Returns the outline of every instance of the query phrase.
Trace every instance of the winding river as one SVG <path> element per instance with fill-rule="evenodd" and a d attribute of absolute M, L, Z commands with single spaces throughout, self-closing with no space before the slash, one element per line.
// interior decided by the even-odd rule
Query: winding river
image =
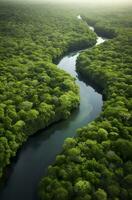
<path fill-rule="evenodd" d="M 98 116 L 101 111 L 103 103 L 102 95 L 98 93 L 95 89 L 88 85 L 83 81 L 79 79 L 78 75 L 76 72 L 76 61 L 78 56 L 79 56 L 80 51 L 69 54 L 60 60 L 58 67 L 66 71 L 74 77 L 76 78 L 76 83 L 80 89 L 80 105 L 79 109 L 74 112 L 68 120 L 57 123 L 42 131 L 40 133 L 30 137 L 28 141 L 23 145 L 11 167 L 9 174 L 8 180 L 0 193 L 0 200 L 38 200 L 37 193 L 37 187 L 41 177 L 45 175 L 47 170 L 47 167 L 54 162 L 56 155 L 61 152 L 63 143 L 66 138 L 75 136 L 76 132 L 76 129 L 85 125 L 93 120 Z M 96 46 L 102 43 L 106 40 L 98 36 Z M 89 27 L 90 29 L 94 31 L 94 27 Z M 78 16 L 78 19 L 81 20 L 81 16 Z"/>

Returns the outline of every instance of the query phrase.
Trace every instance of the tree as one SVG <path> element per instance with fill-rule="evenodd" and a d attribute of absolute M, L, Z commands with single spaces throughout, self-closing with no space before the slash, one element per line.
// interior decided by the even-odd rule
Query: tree
<path fill-rule="evenodd" d="M 75 193 L 78 195 L 85 195 L 91 191 L 91 186 L 89 182 L 85 180 L 80 180 L 76 182 L 74 188 Z"/>
<path fill-rule="evenodd" d="M 119 196 L 120 192 L 120 188 L 118 184 L 119 183 L 116 183 L 112 185 L 108 185 L 107 187 L 108 193 L 111 198 L 115 198 Z"/>
<path fill-rule="evenodd" d="M 54 192 L 54 199 L 57 200 L 61 200 L 59 199 L 64 200 L 68 200 L 68 192 L 65 188 L 61 187 L 57 188 Z"/>
<path fill-rule="evenodd" d="M 68 153 L 68 156 L 70 160 L 76 162 L 80 162 L 81 160 L 80 153 L 80 149 L 76 147 L 72 148 L 70 148 L 67 153 Z"/>
<path fill-rule="evenodd" d="M 69 138 L 65 139 L 65 141 L 63 147 L 64 150 L 67 150 L 71 148 L 75 147 L 76 143 L 76 140 L 73 138 Z"/>
<path fill-rule="evenodd" d="M 98 133 L 99 141 L 101 142 L 107 140 L 108 134 L 108 133 L 105 129 L 101 128 L 99 128 Z"/>
<path fill-rule="evenodd" d="M 20 120 L 16 122 L 13 126 L 14 131 L 18 132 L 23 130 L 25 126 L 25 122 L 21 120 Z"/>
<path fill-rule="evenodd" d="M 128 174 L 128 175 L 124 177 L 124 183 L 127 189 L 128 187 L 131 188 L 132 188 L 132 174 Z"/>
<path fill-rule="evenodd" d="M 9 147 L 8 142 L 6 138 L 7 137 L 0 137 L 0 165 L 2 169 L 4 167 L 10 163 L 9 158 L 10 160 L 10 154 L 11 152 Z M 2 173 L 1 174 L 2 176 Z"/>
<path fill-rule="evenodd" d="M 32 108 L 33 104 L 34 103 L 27 101 L 25 101 L 21 103 L 20 108 L 26 111 L 28 111 Z"/>
<path fill-rule="evenodd" d="M 99 188 L 95 193 L 95 199 L 98 200 L 107 200 L 107 194 L 103 189 Z"/>

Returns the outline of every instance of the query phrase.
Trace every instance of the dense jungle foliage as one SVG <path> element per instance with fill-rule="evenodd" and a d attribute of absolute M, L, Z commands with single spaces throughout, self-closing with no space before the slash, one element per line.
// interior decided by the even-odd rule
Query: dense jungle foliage
<path fill-rule="evenodd" d="M 10 162 L 10 158 L 16 155 L 17 150 L 30 135 L 56 121 L 67 118 L 70 114 L 72 110 L 79 106 L 79 93 L 78 88 L 75 84 L 75 80 L 69 75 L 63 71 L 59 69 L 53 63 L 57 59 L 64 54 L 69 51 L 91 46 L 95 45 L 96 39 L 96 34 L 92 33 L 82 21 L 77 19 L 76 15 L 71 14 L 54 7 L 47 5 L 42 6 L 9 4 L 1 3 L 0 6 L 0 176 L 2 178 L 3 170 Z"/>
<path fill-rule="evenodd" d="M 95 14 L 83 13 L 83 19 L 87 21 L 90 25 L 94 25 L 96 32 L 101 35 L 111 39 L 100 45 L 87 50 L 80 54 L 77 63 L 77 71 L 89 81 L 94 83 L 101 89 L 105 99 L 102 113 L 95 121 L 84 127 L 77 130 L 77 138 L 67 138 L 64 143 L 62 153 L 56 157 L 56 161 L 54 165 L 48 167 L 48 176 L 41 180 L 39 188 L 39 194 L 42 200 L 74 200 L 72 199 L 81 200 L 128 200 L 132 199 L 132 129 L 131 125 L 132 119 L 131 113 L 132 103 L 132 79 L 131 75 L 132 51 L 132 17 L 130 9 L 122 12 L 108 12 L 98 15 L 95 10 Z"/>

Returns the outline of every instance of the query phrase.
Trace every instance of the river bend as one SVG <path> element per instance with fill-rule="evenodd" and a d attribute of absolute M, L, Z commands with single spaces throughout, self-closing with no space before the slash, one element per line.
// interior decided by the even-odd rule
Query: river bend
<path fill-rule="evenodd" d="M 17 157 L 11 166 L 8 180 L 5 185 L 0 194 L 0 200 L 38 200 L 37 193 L 37 187 L 41 177 L 45 175 L 47 170 L 48 166 L 53 163 L 57 154 L 61 152 L 64 141 L 67 137 L 73 137 L 76 133 L 76 129 L 81 127 L 85 125 L 93 120 L 100 114 L 103 104 L 102 95 L 97 92 L 94 88 L 87 84 L 82 80 L 80 80 L 76 71 L 76 64 L 77 58 L 81 52 L 77 52 L 71 53 L 61 59 L 62 60 L 58 63 L 58 67 L 66 71 L 74 77 L 76 78 L 76 83 L 80 89 L 80 105 L 79 109 L 72 113 L 71 117 L 68 120 L 57 123 L 51 126 L 37 134 L 29 138 L 27 142 L 23 145 L 22 149 L 18 153 Z M 96 46 L 102 43 L 106 40 L 98 36 Z M 94 27 L 88 26 L 93 31 L 94 31 Z M 82 21 L 81 16 L 78 16 L 78 19 Z"/>

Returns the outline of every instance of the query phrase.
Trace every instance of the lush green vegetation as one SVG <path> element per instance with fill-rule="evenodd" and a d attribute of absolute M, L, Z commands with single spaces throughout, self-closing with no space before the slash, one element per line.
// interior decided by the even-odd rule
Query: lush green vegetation
<path fill-rule="evenodd" d="M 77 64 L 77 71 L 84 77 L 95 84 L 102 89 L 105 100 L 102 113 L 95 121 L 77 131 L 77 138 L 67 138 L 64 143 L 62 153 L 56 157 L 56 161 L 54 165 L 48 167 L 48 176 L 41 180 L 39 190 L 39 194 L 42 200 L 68 200 L 72 199 L 81 200 L 128 200 L 132 199 L 132 140 L 131 131 L 132 133 L 131 123 L 132 119 L 131 114 L 132 102 L 131 95 L 132 89 L 131 72 L 131 66 L 132 60 L 131 56 L 132 52 L 132 29 L 131 24 L 132 18 L 129 10 L 122 13 L 103 14 L 98 17 L 93 15 L 84 15 L 84 19 L 89 22 L 97 28 L 100 35 L 106 36 L 113 39 L 107 41 L 103 44 L 85 51 L 79 56 Z"/>
<path fill-rule="evenodd" d="M 69 75 L 52 64 L 55 60 L 67 52 L 73 50 L 91 46 L 96 43 L 96 35 L 87 28 L 86 24 L 76 18 L 76 15 L 69 14 L 64 10 L 48 6 L 48 5 L 39 6 L 8 4 L 1 3 L 0 6 L 0 176 L 2 178 L 3 170 L 10 162 L 10 158 L 16 155 L 17 150 L 30 135 L 56 121 L 67 118 L 70 114 L 72 110 L 79 106 L 79 95 L 77 86 L 75 84 L 75 80 Z"/>

